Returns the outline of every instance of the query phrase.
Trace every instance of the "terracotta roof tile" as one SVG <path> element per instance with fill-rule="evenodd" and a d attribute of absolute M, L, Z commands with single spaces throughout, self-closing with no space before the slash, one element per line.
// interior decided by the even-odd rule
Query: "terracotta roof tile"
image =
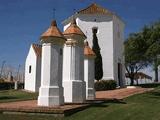
<path fill-rule="evenodd" d="M 76 13 L 85 14 L 108 14 L 112 15 L 113 13 L 110 11 L 94 3 L 92 4 L 86 8 L 79 11 Z"/>
<path fill-rule="evenodd" d="M 84 55 L 87 56 L 95 56 L 93 57 L 97 56 L 95 54 L 89 46 L 87 40 L 84 45 L 85 45 L 84 50 Z"/>
<path fill-rule="evenodd" d="M 37 44 L 32 44 L 32 46 L 37 57 L 41 57 L 42 50 L 42 46 Z"/>
<path fill-rule="evenodd" d="M 87 37 L 85 35 L 78 26 L 77 27 L 76 20 L 74 19 L 71 21 L 71 25 L 62 33 L 65 35 L 74 34 L 81 35 Z"/>
<path fill-rule="evenodd" d="M 63 34 L 61 32 L 58 28 L 55 20 L 53 20 L 50 27 L 48 28 L 46 32 L 45 32 L 41 35 L 41 39 L 44 39 L 50 37 L 59 37 L 64 38 Z"/>

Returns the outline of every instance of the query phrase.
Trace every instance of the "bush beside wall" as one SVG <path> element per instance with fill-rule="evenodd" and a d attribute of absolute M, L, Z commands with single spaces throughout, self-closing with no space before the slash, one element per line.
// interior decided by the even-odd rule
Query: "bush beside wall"
<path fill-rule="evenodd" d="M 14 83 L 12 82 L 1 82 L 0 85 L 0 90 L 5 90 L 14 89 Z M 18 89 L 23 89 L 24 84 L 22 83 L 18 83 Z"/>
<path fill-rule="evenodd" d="M 160 86 L 160 83 L 148 83 L 144 84 L 139 84 L 138 86 L 142 87 L 143 88 L 155 88 Z"/>
<path fill-rule="evenodd" d="M 96 81 L 95 84 L 95 90 L 98 91 L 111 90 L 112 90 L 116 89 L 117 85 L 116 81 L 114 80 L 99 80 L 101 81 Z"/>

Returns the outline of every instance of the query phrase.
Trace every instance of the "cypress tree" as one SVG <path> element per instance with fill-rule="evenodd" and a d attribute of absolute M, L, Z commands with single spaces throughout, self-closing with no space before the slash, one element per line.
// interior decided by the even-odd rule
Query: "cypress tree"
<path fill-rule="evenodd" d="M 97 33 L 97 29 L 93 29 L 93 44 L 92 49 L 96 55 L 95 62 L 95 79 L 98 80 L 102 79 L 103 75 L 103 70 L 102 57 L 100 52 L 100 48 L 98 42 Z"/>

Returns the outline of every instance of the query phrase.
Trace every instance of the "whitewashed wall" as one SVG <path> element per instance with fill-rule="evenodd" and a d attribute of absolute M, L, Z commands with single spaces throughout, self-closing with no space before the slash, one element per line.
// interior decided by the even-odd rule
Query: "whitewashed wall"
<path fill-rule="evenodd" d="M 122 72 L 121 76 L 122 76 L 121 84 L 122 86 L 125 85 L 125 74 L 124 59 L 124 43 L 123 45 L 124 41 L 124 24 L 117 16 L 113 16 L 113 45 L 114 61 L 114 75 L 115 81 L 116 79 L 119 86 L 120 84 L 118 80 L 118 63 L 121 63 L 122 65 Z"/>
<path fill-rule="evenodd" d="M 63 55 L 59 53 L 62 49 L 62 45 L 58 45 L 49 43 L 43 43 L 42 52 L 42 69 L 41 76 L 42 78 L 41 85 L 38 98 L 38 105 L 41 106 L 56 106 L 63 105 L 64 101 L 63 93 L 62 82 L 62 65 Z"/>
<path fill-rule="evenodd" d="M 64 98 L 65 102 L 79 103 L 83 103 L 85 101 L 86 97 L 86 91 L 84 79 L 84 49 L 83 47 L 75 46 L 69 46 L 65 45 L 64 50 L 63 58 L 64 56 L 63 63 L 63 80 L 64 94 Z"/>
<path fill-rule="evenodd" d="M 114 79 L 113 68 L 113 23 L 112 18 L 111 16 L 97 15 L 80 15 L 82 16 L 78 16 L 77 20 L 76 18 L 77 24 L 86 35 L 87 37 L 87 39 L 90 45 L 92 46 L 92 39 L 93 41 L 92 30 L 94 28 L 98 28 L 98 32 L 97 34 L 99 45 L 101 49 L 101 53 L 103 62 L 103 70 L 104 72 L 103 79 Z M 67 26 L 68 27 L 67 23 L 64 27 L 64 31 L 65 30 Z M 94 21 L 96 18 L 96 22 Z"/>
<path fill-rule="evenodd" d="M 25 85 L 24 89 L 30 91 L 34 92 L 38 92 L 40 86 L 41 74 L 41 58 L 38 58 L 35 53 L 33 48 L 32 47 L 31 45 L 27 58 L 26 57 L 25 70 Z M 31 66 L 31 73 L 29 73 L 29 66 Z"/>
<path fill-rule="evenodd" d="M 35 91 L 38 92 L 41 84 L 41 57 L 37 57 L 37 61 L 36 70 L 36 78 Z"/>
<path fill-rule="evenodd" d="M 124 32 L 123 34 L 124 28 L 124 23 L 117 17 L 113 15 L 114 16 L 100 15 L 90 15 L 86 14 L 88 15 L 77 15 L 76 18 L 77 24 L 86 35 L 89 43 L 92 47 L 92 41 L 93 39 L 92 34 L 93 36 L 92 29 L 94 28 L 98 28 L 98 34 L 97 32 L 98 42 L 101 49 L 101 53 L 103 62 L 103 78 L 101 78 L 106 80 L 113 79 L 117 81 L 118 81 L 118 62 L 121 62 L 123 66 L 124 64 L 124 60 L 123 53 L 124 47 L 123 49 Z M 69 21 L 65 21 L 64 25 L 64 31 L 69 25 Z M 125 78 L 124 77 L 124 67 L 122 73 L 123 73 L 122 78 Z M 118 39 L 117 34 L 121 34 L 120 35 L 120 37 Z M 123 83 L 123 85 L 125 80 L 123 79 Z M 119 30 L 119 33 L 118 32 Z"/>
<path fill-rule="evenodd" d="M 124 24 L 117 16 L 113 15 L 114 16 L 100 15 L 78 15 L 76 19 L 77 23 L 77 24 L 86 35 L 89 43 L 92 47 L 92 41 L 93 39 L 92 34 L 93 36 L 92 29 L 94 28 L 98 28 L 98 32 L 97 34 L 99 45 L 101 49 L 101 53 L 103 62 L 103 73 L 104 71 L 103 79 L 113 79 L 117 81 L 118 83 L 118 62 L 121 63 L 122 63 L 122 78 L 123 80 L 121 84 L 125 85 L 124 84 L 124 77 L 125 73 L 124 64 L 124 58 L 123 53 L 124 49 L 123 45 L 124 37 Z M 66 22 L 64 27 L 64 31 L 69 25 L 69 20 L 68 23 Z"/>
<path fill-rule="evenodd" d="M 94 100 L 95 99 L 95 95 L 94 82 L 94 58 L 86 57 L 85 56 L 84 63 L 84 80 L 86 83 L 86 99 L 90 100 Z"/>

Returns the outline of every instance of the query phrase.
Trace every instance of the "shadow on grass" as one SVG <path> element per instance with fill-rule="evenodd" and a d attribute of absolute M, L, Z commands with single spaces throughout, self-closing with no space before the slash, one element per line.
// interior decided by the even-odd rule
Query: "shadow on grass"
<path fill-rule="evenodd" d="M 112 99 L 110 100 L 103 100 L 99 101 L 101 100 L 97 101 L 99 100 L 93 102 L 93 103 L 90 104 L 90 107 L 107 107 L 110 105 L 106 105 L 111 103 L 120 104 L 128 104 L 122 99 Z"/>
<path fill-rule="evenodd" d="M 1 95 L 0 100 L 6 100 L 13 99 L 17 99 L 17 97 L 9 96 L 2 96 Z"/>
<path fill-rule="evenodd" d="M 108 107 L 110 105 L 106 105 L 104 101 L 103 103 L 93 103 L 88 107 L 97 107 L 101 108 L 104 107 Z"/>
<path fill-rule="evenodd" d="M 160 91 L 156 90 L 154 91 L 149 92 L 146 94 L 151 95 L 148 97 L 152 98 L 156 98 L 160 99 Z"/>
<path fill-rule="evenodd" d="M 160 91 L 153 91 L 149 93 L 150 95 L 159 96 L 160 98 Z"/>
<path fill-rule="evenodd" d="M 123 104 L 128 104 L 122 99 L 111 99 L 113 100 L 108 100 L 104 102 L 106 103 L 110 103 Z"/>

